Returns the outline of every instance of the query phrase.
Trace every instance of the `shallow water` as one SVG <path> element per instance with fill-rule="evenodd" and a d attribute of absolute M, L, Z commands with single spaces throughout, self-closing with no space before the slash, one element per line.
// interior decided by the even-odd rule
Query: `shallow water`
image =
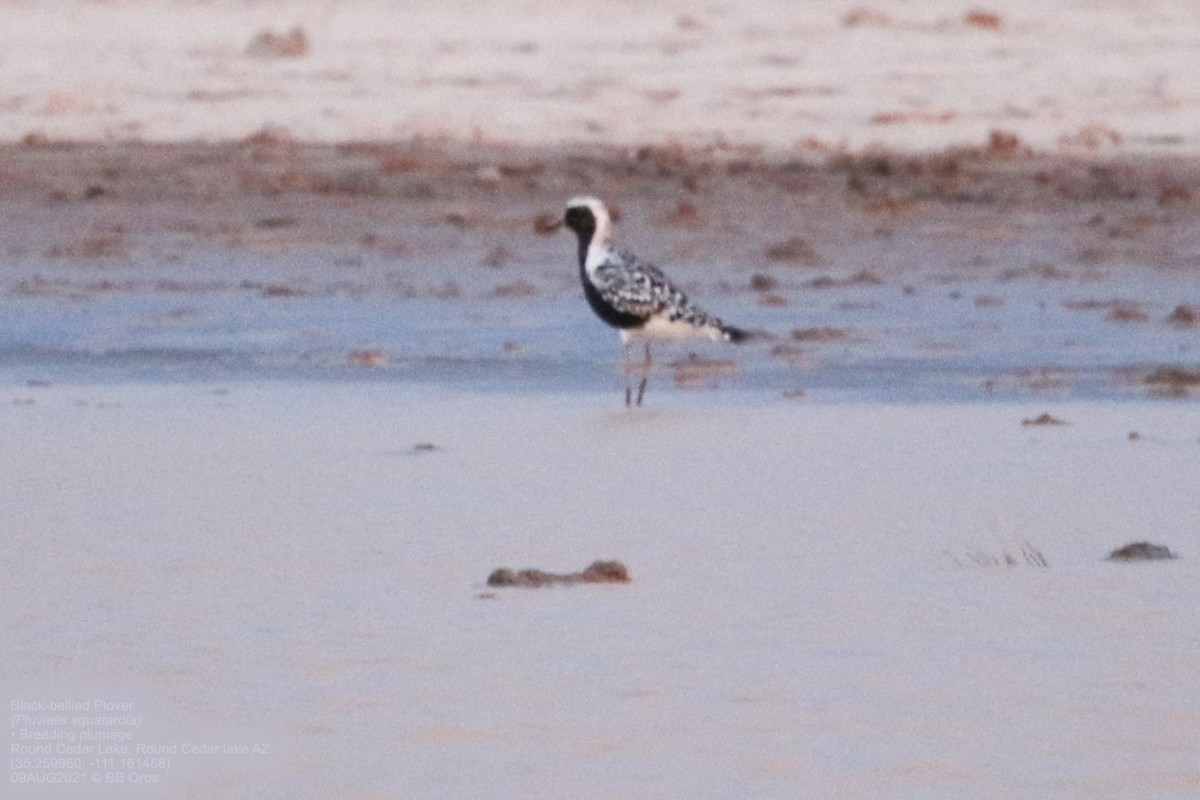
<path fill-rule="evenodd" d="M 697 300 L 726 319 L 761 334 L 740 348 L 703 342 L 655 345 L 654 386 L 751 391 L 769 396 L 802 392 L 817 400 L 884 400 L 892 402 L 1021 398 L 1040 395 L 1098 400 L 1146 393 L 1142 378 L 1158 365 L 1195 365 L 1198 355 L 1197 327 L 1169 325 L 1170 311 L 1184 299 L 1200 297 L 1200 279 L 1185 273 L 1156 273 L 1134 268 L 1113 271 L 1101 282 L 981 278 L 814 289 L 800 285 L 780 288 L 786 307 L 761 306 L 758 293 L 713 282 L 694 287 Z M 577 289 L 559 289 L 531 298 L 498 298 L 482 291 L 441 299 L 388 297 L 377 288 L 350 294 L 329 288 L 316 295 L 270 296 L 257 284 L 199 289 L 94 289 L 69 284 L 0 296 L 5 325 L 0 334 L 0 363 L 14 380 L 209 380 L 270 378 L 400 382 L 508 392 L 613 391 L 621 385 L 622 352 L 614 334 L 590 314 Z M 734 362 L 688 378 L 679 376 L 691 356 Z M 1114 308 L 1134 308 L 1138 316 L 1131 321 L 1114 321 Z"/>

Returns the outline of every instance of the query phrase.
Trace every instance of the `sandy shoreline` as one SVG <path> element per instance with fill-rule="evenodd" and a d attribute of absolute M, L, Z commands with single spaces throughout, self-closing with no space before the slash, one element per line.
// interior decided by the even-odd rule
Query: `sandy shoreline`
<path fill-rule="evenodd" d="M 6 646 L 0 660 L 7 691 L 20 699 L 105 696 L 136 701 L 147 722 L 134 736 L 143 743 L 274 741 L 275 750 L 257 759 L 181 757 L 151 797 L 524 797 L 532 787 L 566 787 L 575 797 L 768 795 L 800 786 L 824 794 L 887 796 L 1185 797 L 1198 787 L 1193 736 L 1200 694 L 1193 663 L 1196 616 L 1196 509 L 1190 477 L 1200 468 L 1200 418 L 1194 404 L 1061 402 L 1049 407 L 1068 426 L 1021 426 L 1047 405 L 666 407 L 629 415 L 601 398 L 503 398 L 396 387 L 258 383 L 215 386 L 61 385 L 40 388 L 35 404 L 13 405 L 14 389 L 3 389 L 0 503 L 12 536 L 3 556 Z M 631 585 L 485 592 L 484 579 L 497 566 L 574 570 L 597 558 L 620 558 L 631 570 Z M 1111 548 L 1142 537 L 1167 544 L 1184 557 L 1166 564 L 1114 565 L 1102 559 Z M 974 554 L 1018 554 L 1024 543 L 1036 548 L 1049 564 L 965 568 Z M 15 797 L 81 796 L 23 788 Z"/>
<path fill-rule="evenodd" d="M 12 0 L 0 3 L 0 501 L 8 545 L 0 551 L 0 689 L 14 741 L 0 796 L 23 798 L 427 798 L 1032 797 L 1060 800 L 1197 797 L 1200 411 L 1200 106 L 1192 76 L 1200 49 L 1200 5 L 1190 1 L 1035 4 L 1031 0 L 705 4 L 477 3 Z M 625 411 L 617 340 L 582 302 L 570 234 L 544 230 L 571 195 L 597 193 L 619 211 L 619 242 L 660 265 L 707 309 L 758 334 L 743 348 L 691 344 L 659 350 L 645 409 Z M 529 590 L 485 585 L 497 567 L 572 573 L 599 559 L 622 561 L 632 582 Z M 1140 539 L 1168 546 L 1180 559 L 1133 565 L 1104 560 L 1112 549 Z M 118 734 L 136 751 L 55 750 L 63 736 Z M 137 717 L 64 723 L 43 702 Z M 73 787 L 43 781 L 63 770 L 83 780 Z"/>
<path fill-rule="evenodd" d="M 816 4 L 761 0 L 751 3 L 613 3 L 599 14 L 591 3 L 452 2 L 401 6 L 380 0 L 348 4 L 325 0 L 101 2 L 65 0 L 51 6 L 18 0 L 0 5 L 0 78 L 0 141 L 16 141 L 28 135 L 70 140 L 215 141 L 240 139 L 269 126 L 310 141 L 385 141 L 420 136 L 541 146 L 573 142 L 588 146 L 682 143 L 689 146 L 729 143 L 786 152 L 815 146 L 929 151 L 983 140 L 994 127 L 1011 131 L 1040 150 L 1059 153 L 1130 152 L 1196 155 L 1200 150 L 1196 87 L 1189 79 L 1200 51 L 1200 11 L 1188 0 L 1059 3 L 1051 7 L 1025 0 L 998 0 L 972 5 L 950 0 L 907 4 L 846 1 Z M 299 47 L 254 48 L 264 33 L 284 41 L 297 28 L 303 37 Z"/>

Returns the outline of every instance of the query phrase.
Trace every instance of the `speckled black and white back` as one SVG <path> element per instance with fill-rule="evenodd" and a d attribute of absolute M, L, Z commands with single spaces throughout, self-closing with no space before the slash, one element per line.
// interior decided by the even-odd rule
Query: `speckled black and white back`
<path fill-rule="evenodd" d="M 710 315 L 689 301 L 685 293 L 673 286 L 659 269 L 629 253 L 615 249 L 612 243 L 612 220 L 606 206 L 596 197 L 576 197 L 567 204 L 565 223 L 578 235 L 580 275 L 589 304 L 601 319 L 618 329 L 624 341 L 636 336 L 652 339 L 672 339 L 706 337 L 716 341 L 740 341 L 746 334 Z"/>

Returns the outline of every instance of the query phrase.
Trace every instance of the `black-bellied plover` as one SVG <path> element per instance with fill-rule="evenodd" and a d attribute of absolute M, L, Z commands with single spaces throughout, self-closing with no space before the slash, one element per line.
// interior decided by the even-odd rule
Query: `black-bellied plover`
<path fill-rule="evenodd" d="M 567 205 L 563 223 L 577 234 L 580 276 L 588 304 L 601 319 L 619 331 L 628 363 L 632 341 L 640 338 L 645 344 L 645 368 L 650 366 L 650 340 L 700 338 L 722 341 L 738 342 L 748 337 L 745 331 L 725 324 L 690 302 L 685 294 L 673 286 L 659 269 L 626 252 L 615 249 L 612 242 L 612 218 L 605 204 L 593 196 L 571 198 Z M 641 405 L 648 379 L 643 375 L 635 397 L 630 385 L 625 390 L 626 406 Z"/>

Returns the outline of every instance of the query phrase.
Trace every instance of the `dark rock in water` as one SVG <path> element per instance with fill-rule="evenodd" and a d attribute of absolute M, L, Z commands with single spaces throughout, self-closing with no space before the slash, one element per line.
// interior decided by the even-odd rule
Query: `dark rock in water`
<path fill-rule="evenodd" d="M 488 577 L 487 584 L 494 587 L 514 587 L 537 588 L 552 585 L 571 585 L 581 583 L 629 583 L 630 579 L 626 568 L 620 561 L 595 561 L 581 572 L 571 573 L 553 573 L 535 569 L 525 569 L 517 571 L 506 568 L 495 569 Z"/>
<path fill-rule="evenodd" d="M 1170 560 L 1178 557 L 1167 547 L 1146 542 L 1135 542 L 1113 551 L 1108 560 L 1127 561 Z"/>

